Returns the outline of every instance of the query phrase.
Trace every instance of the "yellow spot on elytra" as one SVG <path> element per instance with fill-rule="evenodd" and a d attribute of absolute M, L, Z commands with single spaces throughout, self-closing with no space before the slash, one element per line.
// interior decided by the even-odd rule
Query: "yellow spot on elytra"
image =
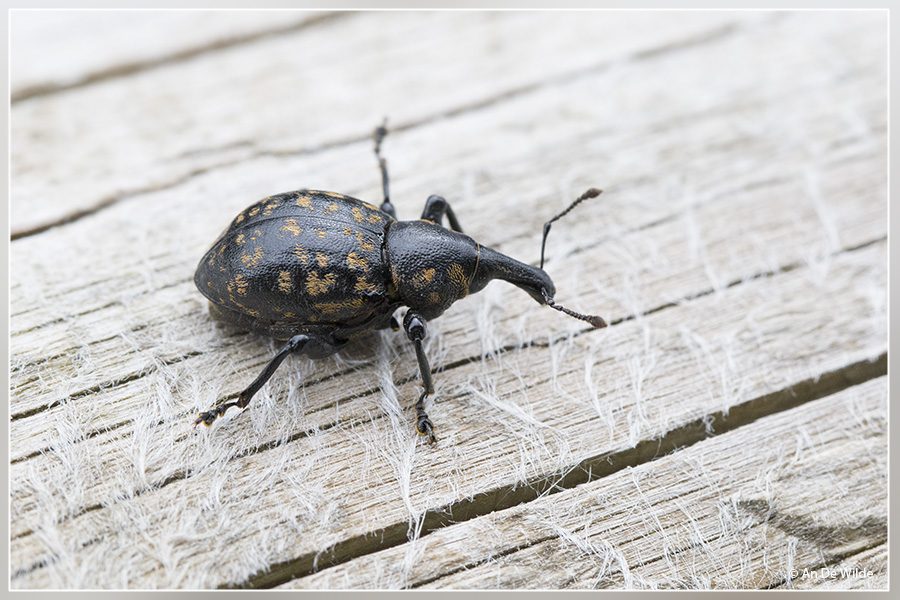
<path fill-rule="evenodd" d="M 319 238 L 324 238 L 326 235 L 327 231 L 324 229 L 316 229 L 316 233 Z"/>
<path fill-rule="evenodd" d="M 260 208 L 257 206 L 256 206 L 249 211 L 249 216 L 253 217 L 254 216 L 259 213 Z"/>
<path fill-rule="evenodd" d="M 316 259 L 320 267 L 324 267 L 327 266 L 329 259 L 326 253 L 316 252 Z"/>
<path fill-rule="evenodd" d="M 337 211 L 338 211 L 339 207 L 338 203 L 333 202 L 325 206 L 324 211 L 327 214 L 332 214 Z"/>
<path fill-rule="evenodd" d="M 441 303 L 441 299 L 439 294 L 436 292 L 431 292 L 429 296 L 429 301 L 433 304 L 437 305 Z"/>
<path fill-rule="evenodd" d="M 369 267 L 368 263 L 365 259 L 358 256 L 355 252 L 351 252 L 347 257 L 347 262 L 349 267 L 354 270 L 361 269 L 367 272 Z"/>
<path fill-rule="evenodd" d="M 342 198 L 346 197 L 344 195 L 332 192 L 324 191 L 325 192 L 320 192 L 324 195 L 335 198 Z"/>
<path fill-rule="evenodd" d="M 375 248 L 372 239 L 365 239 L 361 231 L 355 232 L 359 246 L 362 249 L 368 251 L 373 251 Z"/>
<path fill-rule="evenodd" d="M 362 200 L 363 205 L 370 209 L 371 210 L 380 210 L 375 206 L 367 202 L 363 201 Z"/>
<path fill-rule="evenodd" d="M 380 215 L 376 214 L 370 214 L 367 220 L 368 220 L 369 223 L 377 223 L 382 221 L 382 217 Z"/>
<path fill-rule="evenodd" d="M 291 276 L 289 271 L 284 270 L 280 272 L 279 276 L 278 287 L 281 292 L 285 293 L 289 293 L 292 288 Z"/>
<path fill-rule="evenodd" d="M 270 203 L 265 205 L 265 209 L 263 212 L 263 216 L 270 216 L 273 210 L 279 206 L 279 203 L 276 201 L 274 201 Z"/>
<path fill-rule="evenodd" d="M 234 284 L 236 288 L 239 295 L 246 295 L 247 291 L 248 283 L 241 274 L 237 274 L 234 279 Z M 231 291 L 230 287 L 228 291 Z"/>
<path fill-rule="evenodd" d="M 356 298 L 341 302 L 318 303 L 314 304 L 314 308 L 325 314 L 335 313 L 345 309 L 351 309 L 363 307 L 364 300 L 361 298 Z"/>
<path fill-rule="evenodd" d="M 245 252 L 241 255 L 241 260 L 247 268 L 255 268 L 263 258 L 263 251 L 262 247 L 257 247 L 252 255 L 250 255 Z"/>
<path fill-rule="evenodd" d="M 314 210 L 311 200 L 309 196 L 302 195 L 297 198 L 296 202 L 297 206 L 309 209 L 310 211 Z"/>
<path fill-rule="evenodd" d="M 415 274 L 412 279 L 412 283 L 416 288 L 420 288 L 424 287 L 433 280 L 435 273 L 435 269 L 433 268 L 422 270 Z"/>
<path fill-rule="evenodd" d="M 364 277 L 358 277 L 357 282 L 355 286 L 356 291 L 364 292 L 369 291 L 367 292 L 376 293 L 376 289 L 374 285 L 366 281 Z"/>
<path fill-rule="evenodd" d="M 361 209 L 357 207 L 354 207 L 351 212 L 352 212 L 353 216 L 357 223 L 361 223 L 366 220 L 364 215 Z"/>
<path fill-rule="evenodd" d="M 243 212 L 241 212 L 237 217 L 235 221 L 236 223 L 240 223 L 244 220 L 245 216 Z"/>
<path fill-rule="evenodd" d="M 350 227 L 349 226 L 345 226 L 343 230 L 343 234 L 348 236 L 352 235 L 352 232 Z"/>
<path fill-rule="evenodd" d="M 332 273 L 328 273 L 324 277 L 320 278 L 317 271 L 313 271 L 308 274 L 305 284 L 307 290 L 310 295 L 315 296 L 325 293 L 333 286 L 336 280 L 336 276 Z"/>
<path fill-rule="evenodd" d="M 235 240 L 236 244 L 240 245 L 244 244 L 246 240 L 244 235 L 242 234 L 238 234 Z"/>
<path fill-rule="evenodd" d="M 299 244 L 296 244 L 293 252 L 296 257 L 305 265 L 307 265 L 309 259 L 308 255 Z"/>
<path fill-rule="evenodd" d="M 291 233 L 295 236 L 299 236 L 302 231 L 295 219 L 286 219 L 285 224 L 282 226 L 281 231 L 287 231 Z"/>
<path fill-rule="evenodd" d="M 250 237 L 251 242 L 252 241 L 256 241 L 255 240 L 262 235 L 261 231 L 257 229 L 258 230 L 254 230 L 254 235 Z"/>

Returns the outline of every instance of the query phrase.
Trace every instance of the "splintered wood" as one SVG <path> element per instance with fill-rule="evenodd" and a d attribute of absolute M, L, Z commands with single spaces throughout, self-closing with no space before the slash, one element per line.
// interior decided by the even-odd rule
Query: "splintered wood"
<path fill-rule="evenodd" d="M 627 588 L 887 589 L 887 341 L 886 12 L 500 12 L 378 12 L 217 14 L 123 12 L 71 14 L 13 12 L 10 345 L 10 585 L 14 588 L 544 589 Z M 499 282 L 458 303 L 430 325 L 426 346 L 437 391 L 426 407 L 439 439 L 435 448 L 416 435 L 414 405 L 421 388 L 413 349 L 404 335 L 386 331 L 328 360 L 288 359 L 245 412 L 195 432 L 193 417 L 247 386 L 274 354 L 273 342 L 213 323 L 191 277 L 203 252 L 237 212 L 263 196 L 303 187 L 341 192 L 378 204 L 382 191 L 370 133 L 386 114 L 392 131 L 383 143 L 399 218 L 415 219 L 432 192 L 448 198 L 467 235 L 512 257 L 537 265 L 542 224 L 591 186 L 605 190 L 553 225 L 545 266 L 565 307 L 604 317 L 611 327 L 594 331 Z M 65 69 L 47 57 L 65 53 Z"/>

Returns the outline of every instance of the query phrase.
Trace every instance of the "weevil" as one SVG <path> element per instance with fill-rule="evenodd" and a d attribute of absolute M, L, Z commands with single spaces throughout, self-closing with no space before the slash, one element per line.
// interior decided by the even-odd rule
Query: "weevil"
<path fill-rule="evenodd" d="M 254 381 L 233 400 L 221 403 L 211 410 L 200 413 L 194 423 L 209 426 L 233 406 L 244 410 L 289 354 L 304 354 L 313 360 L 334 354 L 350 341 L 381 329 L 401 327 L 393 313 L 406 306 L 402 327 L 414 347 L 423 388 L 416 406 L 416 431 L 435 443 L 434 427 L 425 410 L 425 399 L 435 393 L 429 363 L 423 348 L 428 323 L 441 315 L 457 300 L 482 290 L 493 279 L 505 280 L 528 293 L 534 300 L 599 328 L 607 326 L 603 318 L 578 313 L 555 303 L 555 285 L 543 269 L 546 240 L 552 224 L 580 203 L 601 193 L 592 187 L 544 225 L 540 268 L 526 264 L 481 244 L 465 235 L 449 203 L 439 195 L 428 196 L 420 220 L 399 221 L 390 198 L 387 164 L 380 150 L 387 132 L 386 121 L 374 131 L 374 150 L 381 174 L 383 201 L 379 207 L 339 193 L 305 189 L 269 196 L 241 211 L 201 259 L 193 281 L 208 300 L 212 318 L 286 342 Z M 451 228 L 443 227 L 444 216 Z"/>

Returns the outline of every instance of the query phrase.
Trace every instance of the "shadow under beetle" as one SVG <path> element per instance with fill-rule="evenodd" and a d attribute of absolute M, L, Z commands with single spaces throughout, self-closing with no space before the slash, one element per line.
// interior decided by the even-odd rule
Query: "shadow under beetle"
<path fill-rule="evenodd" d="M 290 353 L 303 353 L 314 359 L 332 355 L 349 341 L 386 327 L 400 328 L 392 313 L 402 306 L 409 307 L 402 322 L 405 333 L 414 345 L 424 389 L 416 405 L 416 431 L 435 443 L 434 427 L 424 409 L 425 398 L 434 393 L 429 364 L 423 349 L 428 324 L 457 300 L 483 289 L 493 279 L 505 280 L 527 292 L 534 299 L 598 328 L 607 326 L 601 317 L 578 314 L 554 302 L 555 286 L 543 267 L 544 248 L 551 224 L 586 199 L 598 196 L 602 192 L 592 187 L 567 208 L 544 225 L 540 268 L 525 264 L 478 243 L 464 234 L 448 202 L 438 195 L 429 196 L 420 220 L 398 222 L 389 195 L 387 165 L 381 154 L 381 143 L 387 134 L 386 123 L 374 130 L 375 152 L 381 172 L 384 200 L 379 208 L 348 196 L 326 191 L 301 190 L 269 196 L 240 212 L 201 260 L 194 277 L 195 284 L 210 301 L 209 310 L 215 319 L 287 342 L 253 382 L 233 400 L 199 414 L 194 424 L 210 425 L 232 407 L 245 408 Z M 451 230 L 442 226 L 446 215 Z"/>

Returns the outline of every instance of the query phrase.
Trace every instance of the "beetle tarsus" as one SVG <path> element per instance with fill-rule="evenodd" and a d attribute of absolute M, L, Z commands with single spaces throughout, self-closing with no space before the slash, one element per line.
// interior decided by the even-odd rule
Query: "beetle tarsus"
<path fill-rule="evenodd" d="M 214 422 L 226 412 L 229 407 L 237 405 L 237 402 L 231 402 L 217 406 L 212 410 L 199 413 L 197 418 L 194 422 L 194 427 L 202 423 L 205 427 L 211 427 Z"/>
<path fill-rule="evenodd" d="M 299 353 L 303 351 L 311 337 L 304 334 L 297 334 L 290 338 L 287 342 L 264 369 L 262 373 L 243 391 L 239 394 L 237 400 L 218 405 L 211 410 L 199 414 L 194 423 L 195 427 L 201 423 L 209 427 L 218 418 L 225 414 L 228 409 L 235 406 L 244 410 L 250 403 L 253 397 L 271 377 L 286 357 L 292 353 Z"/>
<path fill-rule="evenodd" d="M 429 394 L 424 390 L 416 406 L 417 418 L 416 429 L 418 434 L 423 436 L 427 435 L 429 438 L 429 443 L 433 445 L 436 444 L 436 437 L 434 433 L 434 426 L 424 410 L 424 405 L 425 399 Z"/>

